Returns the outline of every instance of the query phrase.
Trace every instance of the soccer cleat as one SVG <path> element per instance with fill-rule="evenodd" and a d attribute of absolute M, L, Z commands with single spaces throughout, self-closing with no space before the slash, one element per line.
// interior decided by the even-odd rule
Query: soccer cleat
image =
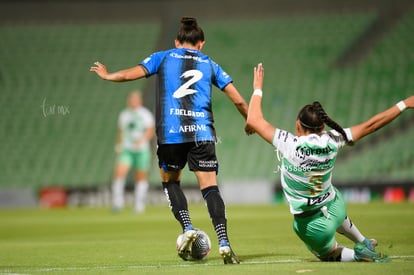
<path fill-rule="evenodd" d="M 178 254 L 183 260 L 187 260 L 186 261 L 191 259 L 191 253 L 192 245 L 195 240 L 197 236 L 197 231 L 192 229 L 191 229 L 189 230 L 188 230 L 183 233 L 183 237 L 181 242 L 177 248 Z"/>
<path fill-rule="evenodd" d="M 224 241 L 221 241 L 220 244 L 219 253 L 223 259 L 225 265 L 226 264 L 238 264 L 240 263 L 237 257 L 231 248 L 228 242 Z"/>
<path fill-rule="evenodd" d="M 375 250 L 378 244 L 377 240 L 373 239 L 371 239 L 365 238 L 362 243 L 367 247 L 370 251 L 375 252 Z"/>
<path fill-rule="evenodd" d="M 355 256 L 354 257 L 357 262 L 387 262 L 391 261 L 389 257 L 388 257 L 382 253 L 378 253 L 374 251 L 373 252 L 370 248 L 369 249 L 365 243 L 361 242 L 354 245 Z M 374 248 L 375 250 L 375 245 Z"/>

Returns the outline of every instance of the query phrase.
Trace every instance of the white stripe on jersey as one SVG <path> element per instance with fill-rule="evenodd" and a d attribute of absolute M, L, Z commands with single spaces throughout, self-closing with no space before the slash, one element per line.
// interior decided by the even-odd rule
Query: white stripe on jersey
<path fill-rule="evenodd" d="M 328 131 L 324 131 L 321 135 L 313 134 L 302 136 L 295 136 L 288 132 L 277 128 L 273 140 L 273 144 L 282 158 L 281 181 L 285 196 L 290 205 L 291 212 L 295 214 L 314 209 L 324 205 L 335 197 L 335 192 L 331 182 L 331 175 L 336 159 L 338 149 L 346 145 L 346 141 L 341 134 L 334 130 Z M 345 131 L 350 140 L 352 138 L 351 131 L 348 127 Z"/>

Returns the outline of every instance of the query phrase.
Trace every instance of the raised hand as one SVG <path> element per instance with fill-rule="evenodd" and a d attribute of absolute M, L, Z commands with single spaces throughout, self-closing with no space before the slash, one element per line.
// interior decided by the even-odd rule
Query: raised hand
<path fill-rule="evenodd" d="M 257 89 L 262 90 L 263 86 L 264 74 L 264 69 L 262 65 L 262 63 L 259 63 L 257 67 L 254 67 L 254 72 L 253 89 L 255 90 Z"/>

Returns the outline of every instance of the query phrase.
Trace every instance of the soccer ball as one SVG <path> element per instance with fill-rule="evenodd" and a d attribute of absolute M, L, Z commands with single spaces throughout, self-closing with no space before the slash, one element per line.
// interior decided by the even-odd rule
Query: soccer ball
<path fill-rule="evenodd" d="M 207 257 L 211 250 L 211 242 L 209 237 L 205 232 L 201 230 L 197 230 L 197 236 L 195 240 L 192 245 L 191 252 L 186 259 L 187 260 L 194 261 L 199 260 L 203 260 L 207 259 Z M 178 249 L 179 245 L 182 241 L 184 234 L 180 234 L 177 239 L 176 244 L 176 249 Z"/>

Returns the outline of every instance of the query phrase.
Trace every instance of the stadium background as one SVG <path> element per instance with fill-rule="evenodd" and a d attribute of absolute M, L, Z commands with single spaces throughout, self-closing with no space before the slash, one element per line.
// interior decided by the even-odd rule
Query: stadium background
<path fill-rule="evenodd" d="M 154 79 L 119 84 L 102 81 L 88 69 L 97 60 L 106 64 L 111 71 L 133 66 L 155 51 L 171 48 L 181 15 L 191 15 L 197 17 L 206 34 L 206 45 L 203 51 L 214 59 L 234 78 L 236 86 L 248 101 L 251 91 L 253 66 L 262 61 L 266 69 L 264 114 L 279 127 L 292 131 L 299 107 L 318 99 L 330 116 L 344 126 L 355 125 L 413 93 L 414 89 L 414 10 L 411 1 L 305 1 L 236 0 L 210 1 L 1 1 L 0 6 L 0 147 L 0 206 L 37 205 L 37 196 L 43 191 L 64 191 L 69 204 L 78 205 L 90 204 L 103 205 L 108 203 L 114 160 L 114 145 L 118 112 L 125 106 L 126 95 L 133 89 L 141 89 L 144 93 L 147 107 L 154 109 Z M 414 132 L 414 115 L 408 110 L 390 125 L 343 152 L 338 159 L 333 182 L 344 189 L 349 200 L 369 200 L 373 194 L 410 197 L 414 195 L 414 151 L 412 147 Z M 228 202 L 270 203 L 277 200 L 279 184 L 277 153 L 256 136 L 246 137 L 243 131 L 244 124 L 235 107 L 215 88 L 213 100 L 218 138 L 217 150 L 220 163 L 219 181 Z M 150 176 L 152 203 L 165 202 L 160 191 L 158 170 L 155 155 Z M 196 187 L 193 175 L 185 171 L 182 184 L 190 190 Z M 201 196 L 196 192 L 189 198 L 195 200 Z"/>

